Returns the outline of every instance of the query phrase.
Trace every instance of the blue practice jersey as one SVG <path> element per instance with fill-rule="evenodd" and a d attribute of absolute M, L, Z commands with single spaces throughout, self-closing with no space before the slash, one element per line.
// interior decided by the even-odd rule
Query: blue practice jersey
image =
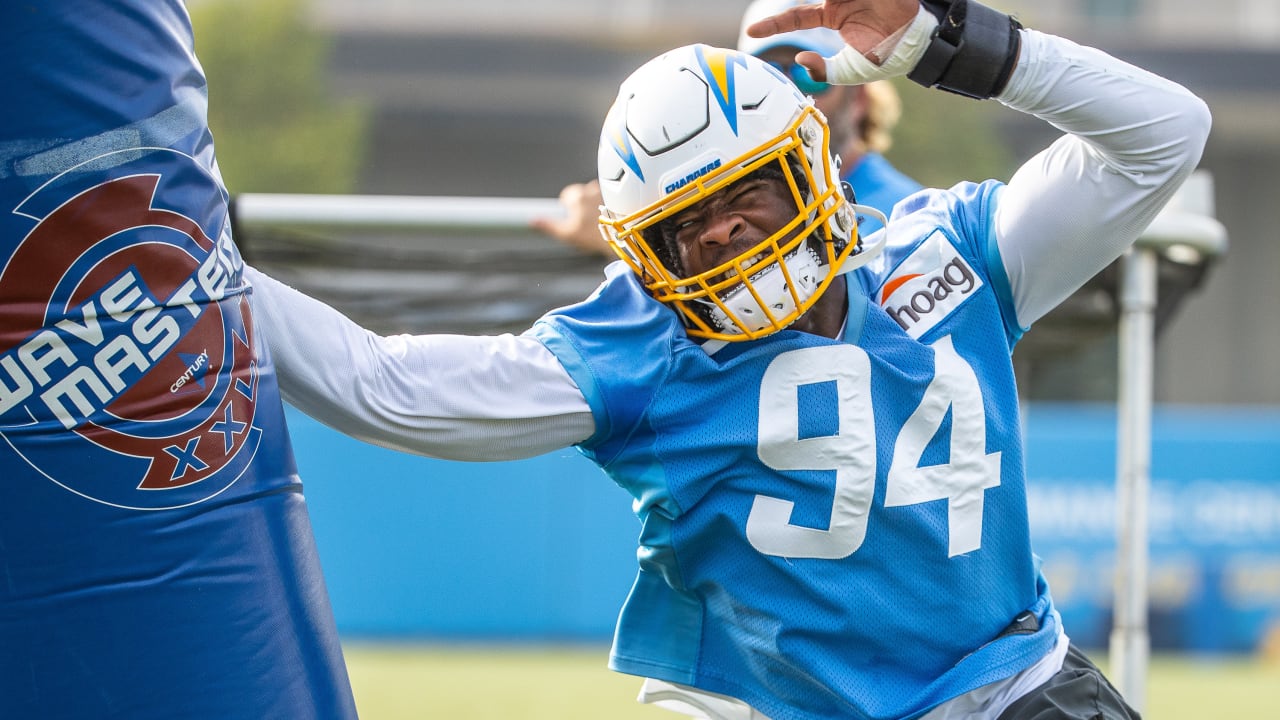
<path fill-rule="evenodd" d="M 1003 186 L 991 183 L 918 193 L 906 202 L 915 212 L 891 224 L 888 247 L 878 260 L 848 276 L 850 310 L 842 341 L 786 329 L 758 341 L 729 344 L 711 355 L 687 337 L 673 312 L 648 297 L 634 275 L 618 262 L 591 299 L 545 316 L 530 331 L 558 356 L 593 407 L 598 432 L 581 447 L 632 496 L 642 525 L 638 577 L 619 620 L 611 662 L 614 669 L 737 697 L 772 718 L 900 718 L 917 716 L 943 701 L 1027 668 L 1051 649 L 1058 635 L 1056 614 L 1029 541 L 1017 396 L 1010 354 L 1022 331 L 1013 319 L 1011 294 L 990 229 L 993 206 Z M 1024 610 L 1039 619 L 1039 630 L 1004 633 Z"/>
<path fill-rule="evenodd" d="M 330 606 L 325 591 L 271 364 L 254 328 L 206 118 L 206 82 L 193 54 L 190 20 L 179 2 L 150 0 L 32 2 L 9 0 L 0 5 L 0 343 L 0 693 L 0 718 L 209 718 L 348 718 L 356 715 Z"/>

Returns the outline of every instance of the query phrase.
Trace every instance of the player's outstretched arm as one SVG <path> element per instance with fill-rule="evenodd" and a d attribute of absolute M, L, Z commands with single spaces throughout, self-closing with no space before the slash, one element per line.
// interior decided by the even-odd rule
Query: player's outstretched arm
<path fill-rule="evenodd" d="M 585 399 L 561 364 L 539 341 L 525 336 L 402 335 L 383 337 L 361 327 L 332 308 L 246 266 L 255 318 L 263 328 L 285 400 L 313 418 L 356 438 L 406 452 L 456 460 L 505 460 L 534 456 L 577 443 L 594 433 L 594 420 Z"/>

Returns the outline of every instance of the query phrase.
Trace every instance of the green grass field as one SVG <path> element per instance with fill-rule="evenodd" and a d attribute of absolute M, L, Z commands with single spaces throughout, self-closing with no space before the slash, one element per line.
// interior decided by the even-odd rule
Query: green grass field
<path fill-rule="evenodd" d="M 349 643 L 344 648 L 358 708 L 363 720 L 421 720 L 426 717 L 453 720 L 674 720 L 678 715 L 634 702 L 641 680 L 609 671 L 606 666 L 608 650 L 604 647 L 490 647 Z M 1268 720 L 1280 717 L 1280 662 L 1265 663 L 1246 658 L 1206 659 L 1158 656 L 1153 660 L 1148 680 L 1146 720 L 1200 720 L 1208 717 L 1235 720 Z M 1106 670 L 1105 658 L 1095 658 Z"/>

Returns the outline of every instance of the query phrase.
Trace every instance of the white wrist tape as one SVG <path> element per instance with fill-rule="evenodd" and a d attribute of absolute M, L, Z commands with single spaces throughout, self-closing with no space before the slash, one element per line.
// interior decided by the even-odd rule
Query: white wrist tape
<path fill-rule="evenodd" d="M 856 49 L 846 45 L 836 56 L 826 58 L 827 81 L 834 84 L 847 85 L 865 84 L 872 81 L 904 76 L 912 70 L 918 62 L 931 41 L 932 34 L 938 23 L 937 18 L 922 6 L 917 14 L 883 63 L 877 66 Z"/>

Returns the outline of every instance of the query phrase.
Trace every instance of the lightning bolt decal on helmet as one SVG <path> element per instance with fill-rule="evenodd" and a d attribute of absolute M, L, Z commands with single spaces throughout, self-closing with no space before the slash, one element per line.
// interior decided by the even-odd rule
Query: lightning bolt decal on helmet
<path fill-rule="evenodd" d="M 635 151 L 625 126 L 620 117 L 615 119 L 607 129 L 604 135 L 610 142 L 613 148 L 629 169 L 633 171 L 643 183 L 644 175 L 637 160 Z"/>
<path fill-rule="evenodd" d="M 787 327 L 812 307 L 838 274 L 864 264 L 873 253 L 864 253 L 852 207 L 838 180 L 838 164 L 830 153 L 826 118 L 781 73 L 758 58 L 732 50 L 694 44 L 667 52 L 643 65 L 623 83 L 604 123 L 598 157 L 603 202 L 601 228 L 611 247 L 638 274 L 653 297 L 675 309 L 692 337 L 729 341 L 757 339 Z M 668 219 L 755 172 L 784 183 L 795 205 L 795 214 L 772 235 L 723 264 L 692 275 L 684 271 L 663 223 Z"/>
<path fill-rule="evenodd" d="M 736 64 L 746 67 L 745 56 L 739 52 L 699 45 L 694 48 L 695 54 L 706 77 L 713 82 L 709 86 L 713 96 L 735 135 L 737 134 L 736 89 L 734 73 Z"/>

